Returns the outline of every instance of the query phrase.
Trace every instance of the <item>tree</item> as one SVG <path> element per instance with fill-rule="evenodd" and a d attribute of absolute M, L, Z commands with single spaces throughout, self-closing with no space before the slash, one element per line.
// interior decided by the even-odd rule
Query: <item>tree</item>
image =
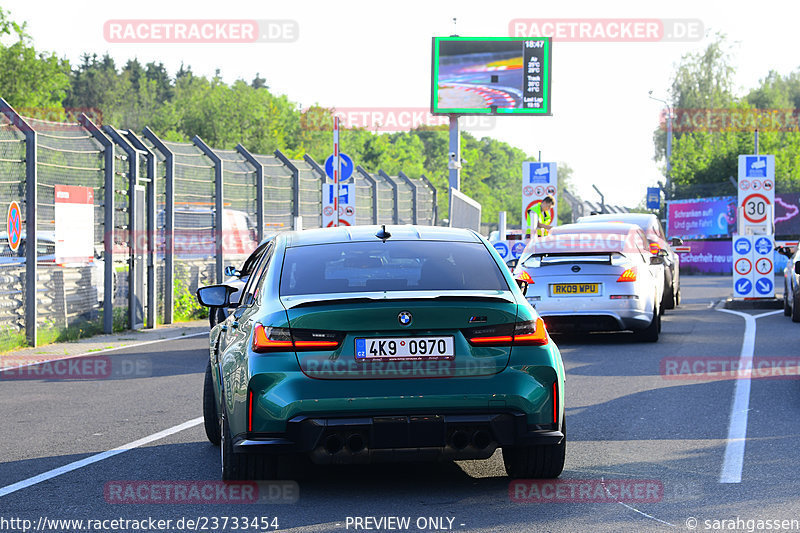
<path fill-rule="evenodd" d="M 0 39 L 12 42 L 8 45 L 0 43 L 0 95 L 23 113 L 42 118 L 59 119 L 53 117 L 52 112 L 63 117 L 63 109 L 61 103 L 69 86 L 69 62 L 65 59 L 58 59 L 54 53 L 37 52 L 33 46 L 31 39 L 25 30 L 26 26 L 10 20 L 8 12 L 0 8 Z"/>

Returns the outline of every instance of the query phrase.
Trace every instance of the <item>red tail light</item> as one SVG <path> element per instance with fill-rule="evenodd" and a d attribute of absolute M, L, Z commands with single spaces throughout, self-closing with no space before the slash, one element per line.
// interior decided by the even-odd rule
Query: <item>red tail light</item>
<path fill-rule="evenodd" d="M 657 255 L 661 248 L 659 244 L 655 242 L 651 242 L 653 243 L 650 243 L 650 250 L 651 254 L 656 255 Z"/>
<path fill-rule="evenodd" d="M 248 431 L 252 431 L 253 427 L 253 393 L 251 389 L 248 393 Z"/>
<path fill-rule="evenodd" d="M 522 346 L 527 345 L 545 345 L 549 342 L 544 322 L 540 317 L 533 321 L 516 323 L 512 330 L 510 325 L 475 328 L 465 332 L 469 343 L 474 346 L 511 346 L 518 345 Z"/>
<path fill-rule="evenodd" d="M 533 279 L 528 272 L 523 270 L 516 277 L 516 278 L 526 282 L 529 284 L 533 284 L 535 283 Z"/>
<path fill-rule="evenodd" d="M 553 392 L 553 420 L 556 425 L 558 422 L 558 388 L 557 381 L 555 381 L 552 388 Z"/>
<path fill-rule="evenodd" d="M 254 329 L 253 342 L 253 351 L 259 353 L 287 351 L 304 351 L 333 350 L 340 346 L 343 335 L 337 332 L 308 330 L 294 330 L 287 328 L 266 327 L 258 323 Z"/>
<path fill-rule="evenodd" d="M 617 280 L 619 282 L 631 282 L 636 281 L 637 277 L 637 271 L 636 266 L 625 270 L 619 277 Z"/>

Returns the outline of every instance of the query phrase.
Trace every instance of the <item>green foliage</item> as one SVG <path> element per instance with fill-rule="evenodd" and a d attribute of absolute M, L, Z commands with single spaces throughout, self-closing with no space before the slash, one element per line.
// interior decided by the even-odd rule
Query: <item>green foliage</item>
<path fill-rule="evenodd" d="M 69 61 L 59 59 L 52 53 L 37 52 L 32 45 L 30 36 L 25 32 L 25 26 L 9 20 L 7 12 L 0 7 L 0 95 L 14 107 L 32 110 L 38 118 L 42 114 L 35 111 L 42 109 L 49 115 L 53 107 L 60 109 L 69 84 Z"/>
<path fill-rule="evenodd" d="M 792 113 L 800 107 L 800 70 L 783 76 L 773 70 L 743 97 L 736 97 L 732 91 L 735 69 L 732 65 L 729 47 L 724 36 L 716 35 L 703 51 L 685 55 L 676 71 L 672 87 L 672 105 L 679 110 L 700 110 L 700 120 L 694 119 L 686 129 L 679 123 L 673 136 L 672 165 L 672 189 L 670 193 L 675 197 L 694 197 L 732 194 L 731 177 L 737 177 L 737 155 L 753 153 L 756 110 L 777 110 Z M 795 123 L 793 128 L 762 127 L 759 136 L 759 152 L 776 155 L 776 191 L 800 190 L 800 134 Z M 664 159 L 666 154 L 666 131 L 662 124 L 653 134 L 657 160 Z M 742 119 L 741 124 L 716 120 L 710 120 L 711 127 L 706 126 L 705 117 L 715 116 Z"/>
<path fill-rule="evenodd" d="M 187 321 L 204 318 L 208 318 L 208 309 L 200 304 L 195 295 L 191 292 L 187 283 L 183 280 L 176 277 L 173 284 L 174 290 L 174 321 Z"/>

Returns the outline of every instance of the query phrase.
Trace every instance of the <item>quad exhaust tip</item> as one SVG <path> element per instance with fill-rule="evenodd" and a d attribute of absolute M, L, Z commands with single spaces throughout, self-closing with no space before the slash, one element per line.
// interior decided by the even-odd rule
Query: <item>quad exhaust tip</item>
<path fill-rule="evenodd" d="M 333 434 L 327 437 L 324 443 L 324 447 L 327 452 L 332 455 L 337 453 L 343 448 L 344 444 L 343 439 L 338 435 Z"/>

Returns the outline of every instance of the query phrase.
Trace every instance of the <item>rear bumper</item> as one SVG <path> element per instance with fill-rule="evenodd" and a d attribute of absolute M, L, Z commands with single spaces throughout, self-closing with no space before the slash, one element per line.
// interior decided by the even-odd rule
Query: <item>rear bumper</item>
<path fill-rule="evenodd" d="M 287 431 L 282 434 L 247 434 L 234 440 L 234 453 L 308 453 L 312 461 L 318 464 L 368 463 L 377 461 L 458 459 L 484 459 L 490 457 L 498 447 L 543 444 L 559 444 L 564 437 L 554 424 L 528 425 L 526 414 L 519 412 L 475 412 L 471 413 L 423 413 L 406 415 L 390 414 L 369 414 L 361 416 L 333 417 L 308 415 L 296 416 L 287 422 Z"/>
<path fill-rule="evenodd" d="M 551 313 L 540 312 L 548 330 L 555 333 L 566 332 L 617 331 L 636 331 L 646 328 L 652 321 L 652 313 L 638 311 L 626 313 L 604 311 L 572 313 L 556 312 Z"/>

